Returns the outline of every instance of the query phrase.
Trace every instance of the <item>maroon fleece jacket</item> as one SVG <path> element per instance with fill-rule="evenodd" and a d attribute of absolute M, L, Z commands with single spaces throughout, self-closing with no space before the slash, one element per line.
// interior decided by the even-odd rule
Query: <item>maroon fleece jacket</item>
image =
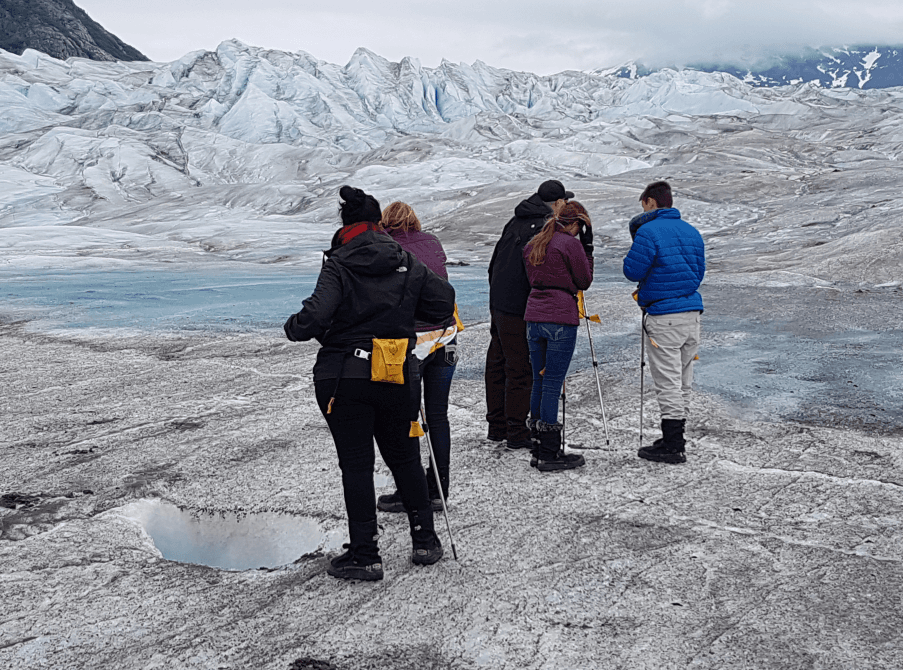
<path fill-rule="evenodd" d="M 398 229 L 389 229 L 385 231 L 406 251 L 411 253 L 432 271 L 444 279 L 448 280 L 448 274 L 445 265 L 447 258 L 439 239 L 434 235 L 420 231 L 402 231 Z"/>
<path fill-rule="evenodd" d="M 448 274 L 445 264 L 447 258 L 440 241 L 435 235 L 419 231 L 402 231 L 398 229 L 386 229 L 385 231 L 406 251 L 412 254 L 429 269 L 443 279 L 448 280 Z M 436 324 L 418 321 L 416 322 L 416 332 L 427 332 L 451 325 L 454 321 L 453 317 L 445 322 Z"/>
<path fill-rule="evenodd" d="M 593 277 L 593 258 L 587 255 L 578 239 L 560 228 L 553 236 L 548 245 L 544 262 L 537 266 L 532 265 L 528 259 L 532 246 L 532 241 L 525 246 L 523 254 L 527 274 L 531 289 L 527 304 L 524 320 L 529 322 L 552 323 L 567 325 L 579 325 L 579 317 L 576 299 L 577 290 L 586 290 L 591 285 Z"/>

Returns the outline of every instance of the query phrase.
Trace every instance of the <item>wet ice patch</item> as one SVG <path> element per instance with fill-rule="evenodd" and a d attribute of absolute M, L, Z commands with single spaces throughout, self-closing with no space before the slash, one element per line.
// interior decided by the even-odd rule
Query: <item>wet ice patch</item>
<path fill-rule="evenodd" d="M 331 550 L 339 548 L 343 540 L 343 532 L 339 530 L 326 531 L 313 519 L 271 512 L 251 514 L 227 512 L 205 512 L 185 510 L 161 500 L 141 500 L 118 510 L 121 515 L 136 521 L 142 526 L 164 558 L 172 561 L 204 565 L 230 570 L 243 570 L 275 567 L 291 563 L 301 556 L 320 549 Z"/>
<path fill-rule="evenodd" d="M 378 472 L 374 474 L 374 484 L 375 488 L 394 487 L 394 479 L 391 474 L 381 473 Z"/>

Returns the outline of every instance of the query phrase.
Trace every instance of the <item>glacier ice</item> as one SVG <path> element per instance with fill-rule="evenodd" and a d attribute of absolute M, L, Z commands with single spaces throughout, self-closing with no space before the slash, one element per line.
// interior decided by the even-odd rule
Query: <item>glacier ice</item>
<path fill-rule="evenodd" d="M 60 61 L 30 50 L 19 56 L 0 51 L 0 228 L 7 229 L 0 243 L 3 254 L 19 263 L 47 251 L 57 264 L 81 262 L 86 255 L 147 262 L 201 257 L 315 267 L 320 258 L 303 241 L 319 228 L 335 226 L 338 186 L 350 182 L 372 191 L 383 202 L 401 198 L 413 204 L 427 225 L 444 231 L 443 242 L 460 258 L 484 261 L 496 233 L 518 199 L 551 175 L 563 180 L 599 210 L 599 231 L 618 240 L 627 212 L 606 207 L 608 196 L 676 170 L 759 174 L 805 182 L 832 170 L 894 169 L 901 151 L 901 90 L 828 89 L 812 84 L 771 88 L 754 87 L 728 74 L 664 70 L 633 80 L 610 73 L 564 72 L 549 76 L 444 61 L 436 68 L 424 68 L 415 58 L 393 63 L 363 48 L 343 67 L 304 54 L 255 48 L 230 39 L 211 51 L 196 51 L 170 63 L 105 63 L 74 59 Z M 758 194 L 737 214 L 719 204 L 712 215 L 727 227 L 760 220 L 760 242 L 780 240 L 784 211 L 760 207 Z M 699 192 L 684 205 L 706 227 L 703 204 L 719 197 Z"/>

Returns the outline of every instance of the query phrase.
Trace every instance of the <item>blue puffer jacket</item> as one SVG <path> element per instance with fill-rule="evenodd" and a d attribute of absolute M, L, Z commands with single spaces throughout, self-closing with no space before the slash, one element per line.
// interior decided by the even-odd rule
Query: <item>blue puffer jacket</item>
<path fill-rule="evenodd" d="M 666 314 L 693 311 L 703 311 L 703 302 L 698 290 L 705 273 L 704 241 L 698 231 L 680 218 L 680 212 L 675 208 L 658 209 L 641 216 L 640 225 L 636 230 L 633 244 L 623 262 L 623 271 L 626 278 L 639 283 L 638 304 L 650 314 Z"/>

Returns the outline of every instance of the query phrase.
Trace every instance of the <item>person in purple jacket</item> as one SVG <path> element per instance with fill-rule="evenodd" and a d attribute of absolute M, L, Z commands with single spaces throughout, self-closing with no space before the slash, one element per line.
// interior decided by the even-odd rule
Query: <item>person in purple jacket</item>
<path fill-rule="evenodd" d="M 523 253 L 527 275 L 531 288 L 524 318 L 527 323 L 527 336 L 533 374 L 533 383 L 530 404 L 530 433 L 538 434 L 539 444 L 535 451 L 535 467 L 542 472 L 571 469 L 586 465 L 583 455 L 563 453 L 561 436 L 562 424 L 558 422 L 558 400 L 575 347 L 580 320 L 577 303 L 577 292 L 589 288 L 593 278 L 593 253 L 591 221 L 587 211 L 579 202 L 571 201 L 558 206 L 553 216 L 525 247 Z"/>
<path fill-rule="evenodd" d="M 451 442 L 448 415 L 449 393 L 457 362 L 456 321 L 453 316 L 444 322 L 436 324 L 416 322 L 417 342 L 413 353 L 420 359 L 420 371 L 423 387 L 424 411 L 436 462 L 431 461 L 427 474 L 429 498 L 434 511 L 441 511 L 442 507 L 434 470 L 438 470 L 443 496 L 448 499 Z M 404 202 L 394 202 L 383 211 L 381 226 L 404 250 L 412 254 L 438 276 L 447 281 L 446 254 L 437 236 L 422 231 L 420 222 L 412 208 Z M 386 512 L 406 512 L 400 493 L 396 492 L 378 497 L 377 508 Z"/>

